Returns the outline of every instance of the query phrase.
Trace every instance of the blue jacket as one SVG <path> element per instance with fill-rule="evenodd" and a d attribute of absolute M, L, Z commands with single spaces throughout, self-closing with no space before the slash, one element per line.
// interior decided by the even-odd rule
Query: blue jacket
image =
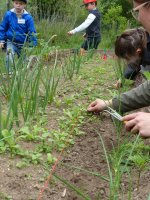
<path fill-rule="evenodd" d="M 4 42 L 7 40 L 9 40 L 19 44 L 23 44 L 26 42 L 27 42 L 31 43 L 31 46 L 36 46 L 37 44 L 36 31 L 34 26 L 34 22 L 32 16 L 26 11 L 22 14 L 22 18 L 18 18 L 16 14 L 14 9 L 10 9 L 12 10 L 6 12 L 2 22 L 0 25 L 0 42 Z"/>

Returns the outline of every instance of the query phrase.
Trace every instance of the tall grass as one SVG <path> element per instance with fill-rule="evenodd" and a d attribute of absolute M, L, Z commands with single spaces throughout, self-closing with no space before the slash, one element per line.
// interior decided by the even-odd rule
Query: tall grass
<path fill-rule="evenodd" d="M 43 73 L 41 81 L 41 86 L 40 84 L 41 90 L 44 90 L 45 94 L 43 98 L 42 105 L 42 106 L 44 109 L 45 111 L 45 109 L 47 105 L 47 104 L 52 102 L 55 95 L 56 90 L 60 79 L 62 74 L 61 71 L 62 70 L 60 66 L 59 67 L 57 62 L 58 58 L 58 53 L 56 49 L 56 56 L 55 60 L 54 65 L 50 71 L 50 66 L 47 66 Z"/>
<path fill-rule="evenodd" d="M 126 63 L 122 60 L 117 59 L 115 63 L 114 69 L 117 80 L 120 80 L 122 84 L 122 86 L 124 86 L 125 80 L 124 73 L 127 63 Z"/>
<path fill-rule="evenodd" d="M 78 74 L 81 64 L 81 63 L 83 59 L 82 55 L 81 57 L 76 51 L 74 54 L 73 52 L 73 56 L 69 56 L 68 59 L 66 59 L 62 69 L 63 69 L 63 71 L 64 77 L 68 79 L 69 77 L 70 81 L 72 79 L 74 74 Z"/>
<path fill-rule="evenodd" d="M 51 46 L 56 46 L 64 49 L 67 48 L 78 48 L 80 47 L 82 42 L 83 42 L 82 33 L 79 33 L 72 36 L 70 36 L 66 33 L 72 29 L 73 29 L 73 24 L 66 19 L 67 20 L 61 21 L 59 20 L 57 16 L 50 20 L 41 20 L 39 23 L 38 21 L 37 31 L 39 40 L 40 39 L 44 39 L 44 41 L 46 41 L 53 35 L 58 35 L 56 36 L 58 37 L 51 41 Z M 44 29 L 44 33 L 43 31 Z"/>

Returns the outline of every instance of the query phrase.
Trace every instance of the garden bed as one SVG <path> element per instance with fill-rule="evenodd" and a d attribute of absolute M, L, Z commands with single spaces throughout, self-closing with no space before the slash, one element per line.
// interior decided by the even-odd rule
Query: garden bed
<path fill-rule="evenodd" d="M 62 82 L 57 89 L 57 94 L 53 103 L 46 108 L 45 116 L 41 115 L 33 124 L 38 120 L 38 126 L 47 130 L 51 133 L 54 130 L 60 130 L 64 125 L 69 126 L 71 124 L 72 130 L 76 129 L 76 137 L 74 132 L 68 133 L 72 136 L 68 146 L 68 141 L 65 147 L 61 147 L 60 151 L 53 149 L 52 154 L 56 159 L 63 148 L 64 150 L 54 171 L 49 183 L 43 192 L 40 199 L 40 192 L 49 176 L 51 169 L 56 162 L 49 164 L 45 163 L 46 153 L 42 152 L 40 156 L 43 160 L 35 158 L 35 164 L 26 162 L 27 166 L 17 165 L 24 159 L 19 156 L 11 155 L 9 153 L 1 154 L 0 163 L 1 170 L 0 189 L 0 200 L 10 199 L 17 200 L 59 200 L 63 199 L 68 200 L 78 200 L 82 199 L 101 200 L 106 200 L 110 199 L 110 179 L 108 171 L 108 165 L 105 150 L 108 152 L 109 157 L 111 155 L 113 159 L 109 164 L 113 166 L 111 169 L 113 176 L 113 180 L 115 184 L 113 190 L 114 194 L 112 194 L 114 199 L 125 200 L 129 199 L 138 200 L 148 200 L 150 184 L 150 172 L 147 168 L 142 171 L 138 186 L 138 169 L 131 163 L 129 163 L 130 175 L 125 171 L 122 176 L 120 183 L 119 178 L 115 179 L 119 173 L 115 172 L 113 162 L 116 158 L 116 164 L 118 163 L 117 156 L 118 151 L 126 141 L 135 143 L 136 136 L 132 136 L 123 129 L 118 133 L 111 117 L 107 114 L 95 115 L 88 114 L 86 111 L 88 104 L 96 98 L 108 99 L 118 92 L 111 86 L 116 80 L 114 71 L 115 61 L 111 56 L 104 60 L 103 53 L 97 53 L 89 60 L 83 64 L 80 72 L 70 80 Z M 34 150 L 40 143 L 37 138 L 29 141 L 25 140 L 18 142 L 24 150 Z M 58 179 L 63 179 L 73 185 L 80 189 L 81 193 L 77 190 L 71 188 Z M 121 162 L 121 167 L 116 169 L 123 170 L 125 164 L 127 158 Z M 148 148 L 149 144 L 149 140 L 140 141 Z M 75 114 L 80 121 L 75 122 L 71 121 Z M 117 155 L 112 154 L 114 149 Z M 143 150 L 147 153 L 150 150 Z M 103 142 L 106 149 L 103 148 Z M 80 107 L 82 111 L 80 114 Z M 60 143 L 56 145 L 59 147 Z M 41 134 L 41 130 L 38 132 Z M 48 151 L 48 146 L 46 150 Z"/>

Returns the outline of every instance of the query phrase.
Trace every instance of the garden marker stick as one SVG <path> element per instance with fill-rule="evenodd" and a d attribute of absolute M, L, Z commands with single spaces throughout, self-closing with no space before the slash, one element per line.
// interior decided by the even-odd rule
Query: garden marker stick
<path fill-rule="evenodd" d="M 106 47 L 104 50 L 103 60 L 107 60 L 107 58 Z"/>
<path fill-rule="evenodd" d="M 107 56 L 106 47 L 104 50 L 104 53 L 101 57 L 101 59 L 105 60 L 106 62 L 107 58 Z"/>

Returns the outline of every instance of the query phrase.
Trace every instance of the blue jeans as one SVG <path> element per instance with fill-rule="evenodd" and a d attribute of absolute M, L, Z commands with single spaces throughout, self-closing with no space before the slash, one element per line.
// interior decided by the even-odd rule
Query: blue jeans
<path fill-rule="evenodd" d="M 21 52 L 21 50 L 23 46 L 22 44 L 18 44 L 8 40 L 7 42 L 6 53 L 6 68 L 8 72 L 8 73 L 13 71 L 13 70 L 15 67 L 15 63 L 14 59 L 16 53 L 19 59 Z"/>

